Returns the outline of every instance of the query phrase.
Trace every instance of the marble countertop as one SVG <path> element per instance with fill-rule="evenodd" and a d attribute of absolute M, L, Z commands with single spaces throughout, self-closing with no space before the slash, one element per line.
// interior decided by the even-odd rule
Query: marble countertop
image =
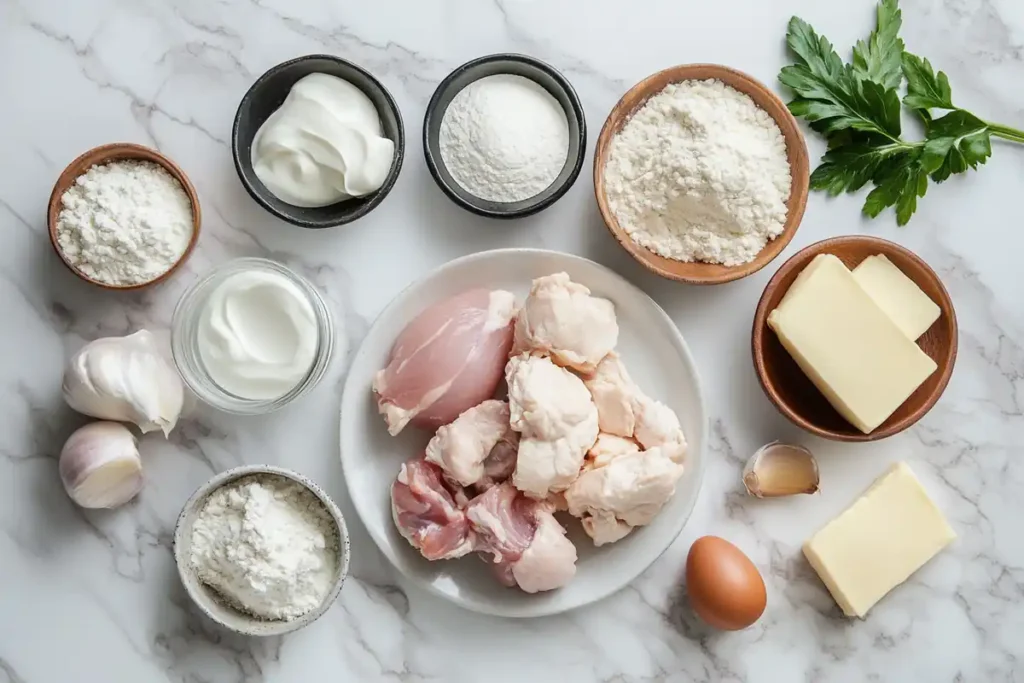
<path fill-rule="evenodd" d="M 0 215 L 6 240 L 0 254 L 0 402 L 0 683 L 286 681 L 749 681 L 1023 681 L 1024 673 L 1024 319 L 1020 270 L 1024 150 L 997 143 L 986 167 L 930 190 L 911 226 L 899 230 L 890 215 L 868 223 L 858 214 L 862 197 L 811 197 L 802 227 L 783 255 L 828 236 L 863 232 L 893 239 L 916 251 L 940 273 L 957 306 L 961 337 L 957 367 L 943 399 L 923 421 L 905 434 L 872 445 L 841 445 L 809 438 L 785 421 L 762 396 L 749 359 L 749 324 L 758 295 L 780 260 L 742 282 L 703 289 L 661 281 L 633 263 L 602 228 L 588 171 L 550 211 L 513 223 L 493 223 L 456 209 L 434 185 L 422 160 L 420 129 L 424 106 L 438 81 L 460 63 L 490 52 L 518 50 L 551 62 L 573 81 L 586 108 L 592 148 L 606 113 L 630 84 L 667 65 L 689 62 L 728 63 L 774 85 L 788 17 L 798 13 L 840 46 L 849 46 L 871 29 L 873 1 L 737 0 L 697 3 L 666 0 L 466 0 L 349 2 L 340 0 L 0 0 L 0 122 Z M 171 437 L 143 439 L 148 486 L 135 504 L 115 512 L 84 512 L 64 497 L 54 456 L 81 419 L 62 404 L 59 389 L 63 359 L 86 340 L 146 328 L 166 331 L 176 299 L 196 275 L 233 256 L 256 255 L 279 259 L 319 284 L 345 330 L 350 355 L 378 311 L 410 281 L 458 255 L 513 245 L 578 253 L 610 266 L 651 294 L 678 324 L 700 364 L 711 420 L 708 473 L 694 514 L 673 547 L 629 588 L 592 606 L 553 618 L 511 622 L 465 612 L 405 583 L 385 562 L 348 503 L 338 459 L 338 407 L 347 359 L 340 355 L 313 396 L 273 416 L 253 420 L 196 410 Z M 232 637 L 191 607 L 176 576 L 171 550 L 173 523 L 186 496 L 214 473 L 240 463 L 292 466 L 322 483 L 348 513 L 354 542 L 352 576 L 329 615 L 300 633 L 261 641 Z M 309 232 L 278 222 L 250 200 L 237 179 L 228 150 L 231 121 L 241 95 L 264 70 L 290 57 L 315 52 L 337 53 L 370 69 L 392 90 L 404 113 L 408 142 L 406 165 L 391 196 L 372 214 L 347 228 Z M 42 215 L 53 182 L 69 160 L 92 146 L 122 139 L 158 147 L 185 167 L 199 191 L 205 218 L 203 235 L 186 271 L 154 290 L 120 296 L 88 287 L 66 272 L 50 249 Z M 844 619 L 801 555 L 799 546 L 893 461 L 908 459 L 960 535 L 958 541 L 860 621 Z M 957 102 L 992 120 L 1024 127 L 1024 5 L 1016 0 L 904 0 L 904 39 L 949 74 Z M 680 583 L 690 542 L 704 534 L 724 535 L 750 555 L 766 578 L 770 604 L 758 625 L 736 634 L 705 631 L 686 606 Z M 757 446 L 776 438 L 803 443 L 819 455 L 824 491 L 818 496 L 770 502 L 749 499 L 739 490 L 741 465 Z M 824 151 L 818 138 L 810 138 L 812 156 Z"/>

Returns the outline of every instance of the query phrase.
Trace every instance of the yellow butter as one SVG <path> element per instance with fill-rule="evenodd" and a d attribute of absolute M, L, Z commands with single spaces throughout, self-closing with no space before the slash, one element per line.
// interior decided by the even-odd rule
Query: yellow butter
<path fill-rule="evenodd" d="M 906 463 L 898 463 L 876 481 L 858 500 L 804 544 L 803 552 L 846 616 L 863 617 L 884 596 L 907 579 L 957 536 Z"/>
<path fill-rule="evenodd" d="M 915 340 L 925 333 L 928 329 L 940 316 L 940 308 L 906 275 L 882 254 L 867 258 L 852 271 L 855 279 L 876 303 L 910 339 Z"/>
<path fill-rule="evenodd" d="M 868 295 L 841 261 L 832 254 L 822 254 L 815 258 L 796 279 L 779 305 L 768 317 L 768 324 L 805 373 L 842 416 L 864 433 L 870 433 L 889 417 L 924 381 L 936 368 L 936 364 L 910 340 Z"/>

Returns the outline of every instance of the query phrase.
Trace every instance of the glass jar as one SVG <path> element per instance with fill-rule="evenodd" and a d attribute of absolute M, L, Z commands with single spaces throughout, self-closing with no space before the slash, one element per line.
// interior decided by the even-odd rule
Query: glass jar
<path fill-rule="evenodd" d="M 183 294 L 176 307 L 172 319 L 171 342 L 173 358 L 179 373 L 188 387 L 204 402 L 226 412 L 252 415 L 269 413 L 281 408 L 312 390 L 324 376 L 332 356 L 335 331 L 330 311 L 316 288 L 307 280 L 279 263 L 264 258 L 239 258 L 221 265 L 203 277 Z M 226 390 L 213 380 L 204 363 L 199 347 L 199 330 L 201 317 L 212 293 L 229 278 L 239 273 L 260 271 L 282 276 L 293 284 L 306 296 L 315 316 L 317 339 L 315 355 L 306 375 L 291 389 L 281 396 L 271 399 L 253 399 L 240 396 Z"/>

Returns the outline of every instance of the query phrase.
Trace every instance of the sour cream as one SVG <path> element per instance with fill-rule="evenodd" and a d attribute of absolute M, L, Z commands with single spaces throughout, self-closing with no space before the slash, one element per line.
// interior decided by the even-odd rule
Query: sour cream
<path fill-rule="evenodd" d="M 281 397 L 297 386 L 309 373 L 316 356 L 318 344 L 318 329 L 316 315 L 308 297 L 295 283 L 279 273 L 253 270 L 240 272 L 228 277 L 211 292 L 199 314 L 196 339 L 199 355 L 210 378 L 224 390 L 241 398 L 253 400 L 271 400 Z"/>
<path fill-rule="evenodd" d="M 313 73 L 296 82 L 283 103 L 258 130 L 252 146 L 252 164 L 257 177 L 275 197 L 293 206 L 306 207 L 321 207 L 374 192 L 382 186 L 391 168 L 395 150 L 394 142 L 383 136 L 380 118 L 371 100 L 359 89 L 343 79 L 323 73 Z"/>

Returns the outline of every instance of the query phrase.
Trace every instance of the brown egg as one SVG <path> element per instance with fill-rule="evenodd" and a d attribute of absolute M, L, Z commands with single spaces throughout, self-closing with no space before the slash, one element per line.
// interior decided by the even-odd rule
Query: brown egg
<path fill-rule="evenodd" d="M 734 545 L 719 537 L 705 536 L 696 540 L 689 551 L 686 567 L 686 578 L 687 590 L 693 609 L 701 619 L 713 627 L 725 630 L 737 630 L 745 628 L 756 622 L 765 610 L 767 597 L 765 584 L 758 570 L 748 557 Z"/>

